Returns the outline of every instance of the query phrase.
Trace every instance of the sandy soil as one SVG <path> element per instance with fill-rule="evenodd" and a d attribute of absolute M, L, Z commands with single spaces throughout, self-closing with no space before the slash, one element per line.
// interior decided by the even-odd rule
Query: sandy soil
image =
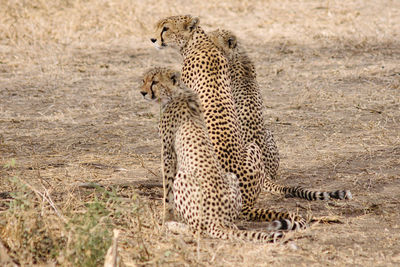
<path fill-rule="evenodd" d="M 4 225 L 11 193 L 16 189 L 9 179 L 16 176 L 40 192 L 47 190 L 62 214 L 77 203 L 91 200 L 92 190 L 78 187 L 83 183 L 94 182 L 110 188 L 117 188 L 122 197 L 136 195 L 143 206 L 142 227 L 133 221 L 128 228 L 115 222 L 114 227 L 122 229 L 120 252 L 126 266 L 148 265 L 261 266 L 322 266 L 341 266 L 348 264 L 359 266 L 399 266 L 400 260 L 400 2 L 394 0 L 350 1 L 232 1 L 216 3 L 206 0 L 196 3 L 177 1 L 172 5 L 165 1 L 83 1 L 0 1 L 0 217 Z M 350 189 L 355 197 L 350 201 L 311 202 L 262 193 L 258 205 L 283 210 L 296 211 L 306 216 L 338 218 L 339 223 L 330 224 L 318 223 L 306 230 L 289 235 L 285 242 L 263 245 L 202 239 L 199 245 L 192 237 L 169 234 L 160 227 L 162 210 L 160 164 L 160 143 L 157 131 L 158 112 L 156 108 L 143 101 L 138 91 L 140 76 L 144 70 L 155 65 L 179 67 L 181 57 L 173 50 L 156 51 L 148 40 L 153 24 L 159 19 L 168 15 L 189 14 L 198 15 L 205 30 L 226 28 L 236 33 L 256 65 L 265 104 L 265 115 L 275 135 L 281 156 L 279 183 L 317 189 Z M 7 252 L 16 263 L 29 264 L 13 250 L 4 229 L 0 233 Z M 30 263 L 55 262 L 64 266 L 63 258 L 58 257 Z M 54 209 L 45 204 L 48 216 L 55 216 Z"/>

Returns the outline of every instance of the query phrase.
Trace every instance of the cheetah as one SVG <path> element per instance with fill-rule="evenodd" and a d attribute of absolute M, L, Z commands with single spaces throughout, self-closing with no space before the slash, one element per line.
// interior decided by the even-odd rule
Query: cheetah
<path fill-rule="evenodd" d="M 223 170 L 227 173 L 232 173 L 237 176 L 242 197 L 242 203 L 241 218 L 246 220 L 269 221 L 284 219 L 292 219 L 293 223 L 282 227 L 286 229 L 296 229 L 308 227 L 306 220 L 300 216 L 284 212 L 278 212 L 269 209 L 255 208 L 254 205 L 264 183 L 265 173 L 260 148 L 254 143 L 244 144 L 241 139 L 238 121 L 230 86 L 230 80 L 227 60 L 199 25 L 199 19 L 189 15 L 184 16 L 173 16 L 161 20 L 156 24 L 155 37 L 150 39 L 157 49 L 161 49 L 169 46 L 176 47 L 183 57 L 182 82 L 189 88 L 198 94 L 204 113 L 205 124 L 219 162 Z"/>
<path fill-rule="evenodd" d="M 262 151 L 265 168 L 271 179 L 275 179 L 279 165 L 279 153 L 272 133 L 267 128 L 263 115 L 263 102 L 260 89 L 256 80 L 256 73 L 254 65 L 243 49 L 237 45 L 237 39 L 235 35 L 229 31 L 225 30 L 216 30 L 208 33 L 208 35 L 215 45 L 218 47 L 228 60 L 232 94 L 240 125 L 241 135 L 245 143 L 255 142 L 259 146 Z"/>
<path fill-rule="evenodd" d="M 140 91 L 144 98 L 149 98 L 159 102 L 162 106 L 159 131 L 164 151 L 164 160 L 174 158 L 173 167 L 174 179 L 169 181 L 173 183 L 173 193 L 175 209 L 182 220 L 186 223 L 193 234 L 201 233 L 213 238 L 262 242 L 272 242 L 277 238 L 282 236 L 282 232 L 273 231 L 269 233 L 256 231 L 239 230 L 234 223 L 240 212 L 242 201 L 237 178 L 232 174 L 225 173 L 218 161 L 204 122 L 202 109 L 196 94 L 188 89 L 178 82 L 179 73 L 171 69 L 159 68 L 154 68 L 145 72 L 143 82 Z"/>
<path fill-rule="evenodd" d="M 275 179 L 279 165 L 279 153 L 272 133 L 267 129 L 263 114 L 263 103 L 260 89 L 256 79 L 256 71 L 254 65 L 243 48 L 238 44 L 237 37 L 231 32 L 227 30 L 216 30 L 207 34 L 213 42 L 227 58 L 229 66 L 232 93 L 240 124 L 241 135 L 245 143 L 249 143 L 253 142 L 259 146 L 262 151 L 263 159 L 265 167 L 270 178 Z M 267 191 L 285 194 L 288 196 L 304 198 L 308 200 L 326 200 L 331 198 L 340 199 L 351 199 L 352 197 L 350 190 L 338 190 L 330 192 L 323 192 L 307 190 L 300 187 L 292 187 L 282 186 L 274 183 L 268 179 L 265 179 L 264 187 Z"/>

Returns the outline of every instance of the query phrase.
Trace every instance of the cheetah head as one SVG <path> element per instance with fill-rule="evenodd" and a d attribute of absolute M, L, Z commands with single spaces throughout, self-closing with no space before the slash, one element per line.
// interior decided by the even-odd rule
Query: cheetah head
<path fill-rule="evenodd" d="M 199 23 L 199 18 L 190 16 L 189 14 L 184 16 L 174 16 L 165 18 L 161 20 L 156 24 L 154 36 L 149 40 L 154 44 L 156 48 L 160 49 L 164 48 L 168 46 L 176 46 L 180 48 L 184 47 L 187 43 L 191 35 L 198 25 Z"/>
<path fill-rule="evenodd" d="M 230 58 L 237 46 L 237 38 L 231 31 L 218 29 L 209 33 L 208 34 L 209 37 L 218 48 L 223 52 L 226 57 Z"/>
<path fill-rule="evenodd" d="M 163 104 L 167 102 L 171 99 L 173 95 L 180 91 L 180 72 L 170 69 L 157 67 L 149 70 L 144 73 L 143 78 L 143 82 L 140 88 L 140 92 L 144 99 L 152 101 L 159 101 Z"/>

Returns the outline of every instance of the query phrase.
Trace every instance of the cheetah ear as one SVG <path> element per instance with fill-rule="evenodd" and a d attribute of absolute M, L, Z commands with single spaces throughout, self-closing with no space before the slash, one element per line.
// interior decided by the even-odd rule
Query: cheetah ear
<path fill-rule="evenodd" d="M 172 79 L 173 85 L 177 85 L 179 80 L 180 80 L 180 72 L 174 72 L 170 77 L 171 81 Z"/>
<path fill-rule="evenodd" d="M 237 44 L 237 40 L 236 36 L 232 35 L 228 38 L 227 44 L 228 42 L 228 46 L 231 50 L 232 49 L 236 48 Z"/>
<path fill-rule="evenodd" d="M 200 21 L 198 17 L 193 17 L 195 18 L 191 18 L 187 25 L 187 30 L 188 28 L 189 32 L 192 32 L 198 25 Z"/>

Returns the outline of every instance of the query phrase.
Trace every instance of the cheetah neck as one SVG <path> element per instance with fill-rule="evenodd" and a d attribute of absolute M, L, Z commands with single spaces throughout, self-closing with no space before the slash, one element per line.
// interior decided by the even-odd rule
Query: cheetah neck
<path fill-rule="evenodd" d="M 259 94 L 259 90 L 258 85 L 256 79 L 256 73 L 255 68 L 253 63 L 244 51 L 240 51 L 229 60 L 230 70 L 231 83 L 232 87 L 232 92 L 234 96 L 239 94 L 243 95 L 244 94 L 251 94 L 249 95 Z M 244 87 L 247 90 L 243 90 Z"/>
<path fill-rule="evenodd" d="M 232 94 L 235 102 L 235 105 L 238 111 L 238 118 L 243 128 L 245 129 L 251 125 L 258 127 L 263 124 L 263 104 L 261 92 L 256 79 L 256 71 L 253 63 L 244 51 L 238 51 L 229 61 Z M 251 112 L 250 114 L 246 111 L 251 107 Z M 246 137 L 247 133 L 244 134 Z"/>
<path fill-rule="evenodd" d="M 166 107 L 172 102 L 177 99 L 181 98 L 184 96 L 191 97 L 191 93 L 183 83 L 178 83 L 177 86 L 177 88 L 169 88 L 170 92 L 166 94 L 167 95 L 159 100 L 161 105 L 162 113 Z"/>
<path fill-rule="evenodd" d="M 173 132 L 183 124 L 189 121 L 193 121 L 201 125 L 204 125 L 204 121 L 202 115 L 202 109 L 196 94 L 188 90 L 183 84 L 181 87 L 181 91 L 173 95 L 170 100 L 166 102 L 162 108 L 161 121 L 165 118 L 169 118 L 171 115 L 174 116 L 173 122 L 173 127 L 170 127 Z"/>
<path fill-rule="evenodd" d="M 208 37 L 205 32 L 202 28 L 198 26 L 189 37 L 189 38 L 186 44 L 182 47 L 180 51 L 182 56 L 185 57 L 189 54 L 195 49 L 197 49 L 202 46 L 209 44 L 211 41 Z"/>
<path fill-rule="evenodd" d="M 184 60 L 183 67 L 183 80 L 186 86 L 198 93 L 201 99 L 203 98 L 206 91 L 215 98 L 225 98 L 229 103 L 225 103 L 225 105 L 233 105 L 233 100 L 231 96 L 230 78 L 223 65 L 227 63 L 221 52 L 217 48 L 202 28 L 198 27 L 193 32 L 186 46 L 181 51 Z M 203 80 L 199 79 L 198 75 L 192 76 L 196 69 L 201 69 L 200 72 L 204 71 L 208 73 L 207 77 L 203 77 Z M 219 84 L 217 86 L 208 86 L 213 83 Z M 205 82 L 210 82 L 206 85 L 201 85 Z M 190 78 L 185 76 L 190 74 Z M 222 101 L 221 99 L 217 99 L 218 101 Z"/>

